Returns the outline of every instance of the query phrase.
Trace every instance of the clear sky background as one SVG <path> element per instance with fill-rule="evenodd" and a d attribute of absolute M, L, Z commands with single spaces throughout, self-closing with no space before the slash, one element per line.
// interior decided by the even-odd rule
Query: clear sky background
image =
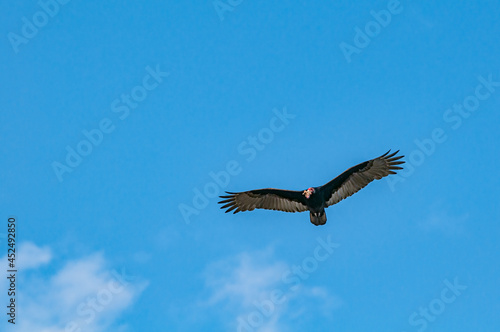
<path fill-rule="evenodd" d="M 498 177 L 500 105 L 499 1 L 444 1 L 424 3 L 413 1 L 279 1 L 117 1 L 97 2 L 67 1 L 64 5 L 44 0 L 4 3 L 0 23 L 0 101 L 0 187 L 1 330 L 22 332 L 105 331 L 476 331 L 499 331 L 500 302 Z M 401 174 L 376 182 L 327 211 L 327 225 L 312 226 L 308 213 L 289 214 L 267 210 L 224 215 L 213 196 L 217 193 L 272 187 L 299 190 L 325 183 L 353 165 L 380 155 L 390 149 L 400 149 L 407 163 Z M 7 323 L 7 217 L 17 217 L 17 326 Z"/>

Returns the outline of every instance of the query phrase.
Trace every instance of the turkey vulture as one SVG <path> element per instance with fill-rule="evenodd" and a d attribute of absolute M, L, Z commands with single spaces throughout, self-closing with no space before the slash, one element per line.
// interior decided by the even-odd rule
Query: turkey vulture
<path fill-rule="evenodd" d="M 339 202 L 355 193 L 366 186 L 367 184 L 376 179 L 380 179 L 390 174 L 396 174 L 395 170 L 404 169 L 398 165 L 405 163 L 399 160 L 405 156 L 396 156 L 399 150 L 389 155 L 390 150 L 379 157 L 359 164 L 347 170 L 337 177 L 324 185 L 319 187 L 311 187 L 303 191 L 294 191 L 269 188 L 242 192 L 227 192 L 228 196 L 219 196 L 223 199 L 218 203 L 223 204 L 220 209 L 226 209 L 226 213 L 234 210 L 233 214 L 242 211 L 251 211 L 256 208 L 289 212 L 299 212 L 310 211 L 310 222 L 317 226 L 325 224 L 327 219 L 324 209 Z"/>

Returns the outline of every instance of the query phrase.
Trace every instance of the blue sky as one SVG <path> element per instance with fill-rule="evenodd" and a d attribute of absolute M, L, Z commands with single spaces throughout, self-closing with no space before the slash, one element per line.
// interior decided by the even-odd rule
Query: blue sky
<path fill-rule="evenodd" d="M 0 231 L 2 271 L 6 272 L 7 217 L 16 216 L 18 264 L 16 327 L 9 325 L 4 312 L 0 326 L 7 331 L 305 331 L 499 331 L 498 243 L 500 211 L 496 203 L 500 181 L 494 169 L 499 160 L 500 57 L 498 7 L 497 1 L 420 3 L 412 1 L 330 1 L 326 2 L 225 0 L 198 2 L 89 2 L 41 0 L 5 4 L 1 21 L 0 66 L 1 74 L 0 163 L 2 227 Z M 269 211 L 223 214 L 214 194 L 270 187 L 299 190 L 325 183 L 353 165 L 380 155 L 390 149 L 401 149 L 407 163 L 400 174 L 376 182 L 327 211 L 328 223 L 318 228 L 310 224 L 308 213 L 291 214 Z M 6 312 L 8 282 L 2 277 L 0 299 Z"/>

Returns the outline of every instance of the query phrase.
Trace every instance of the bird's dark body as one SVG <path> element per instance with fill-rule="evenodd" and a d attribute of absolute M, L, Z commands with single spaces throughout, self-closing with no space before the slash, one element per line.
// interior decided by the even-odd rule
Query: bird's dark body
<path fill-rule="evenodd" d="M 327 220 L 325 210 L 325 201 L 324 193 L 321 189 L 321 187 L 314 187 L 314 192 L 306 201 L 306 205 L 310 213 L 310 222 L 317 226 L 325 224 Z"/>
<path fill-rule="evenodd" d="M 236 193 L 232 192 L 226 192 L 230 195 L 223 196 L 219 196 L 224 199 L 218 203 L 223 204 L 222 209 L 227 208 L 226 213 L 234 210 L 233 214 L 242 211 L 250 211 L 257 208 L 290 212 L 297 212 L 310 211 L 310 222 L 317 226 L 325 224 L 327 219 L 325 209 L 352 195 L 364 187 L 373 180 L 380 179 L 390 174 L 396 174 L 396 170 L 403 169 L 397 165 L 405 163 L 399 160 L 404 156 L 395 156 L 397 152 L 390 154 L 388 152 L 377 158 L 363 162 L 350 168 L 329 182 L 319 187 L 312 187 L 302 191 L 294 191 L 269 188 Z"/>
<path fill-rule="evenodd" d="M 323 193 L 321 192 L 320 187 L 314 187 L 315 192 L 307 199 L 305 199 L 306 206 L 307 206 L 309 211 L 314 212 L 319 212 L 325 208 L 325 198 L 323 197 Z"/>

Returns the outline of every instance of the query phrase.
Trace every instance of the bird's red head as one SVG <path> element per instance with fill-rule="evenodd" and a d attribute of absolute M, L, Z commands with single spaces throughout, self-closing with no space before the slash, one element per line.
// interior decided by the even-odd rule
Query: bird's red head
<path fill-rule="evenodd" d="M 303 195 L 308 199 L 309 199 L 311 195 L 315 192 L 314 188 L 311 187 L 309 188 L 303 192 Z"/>

